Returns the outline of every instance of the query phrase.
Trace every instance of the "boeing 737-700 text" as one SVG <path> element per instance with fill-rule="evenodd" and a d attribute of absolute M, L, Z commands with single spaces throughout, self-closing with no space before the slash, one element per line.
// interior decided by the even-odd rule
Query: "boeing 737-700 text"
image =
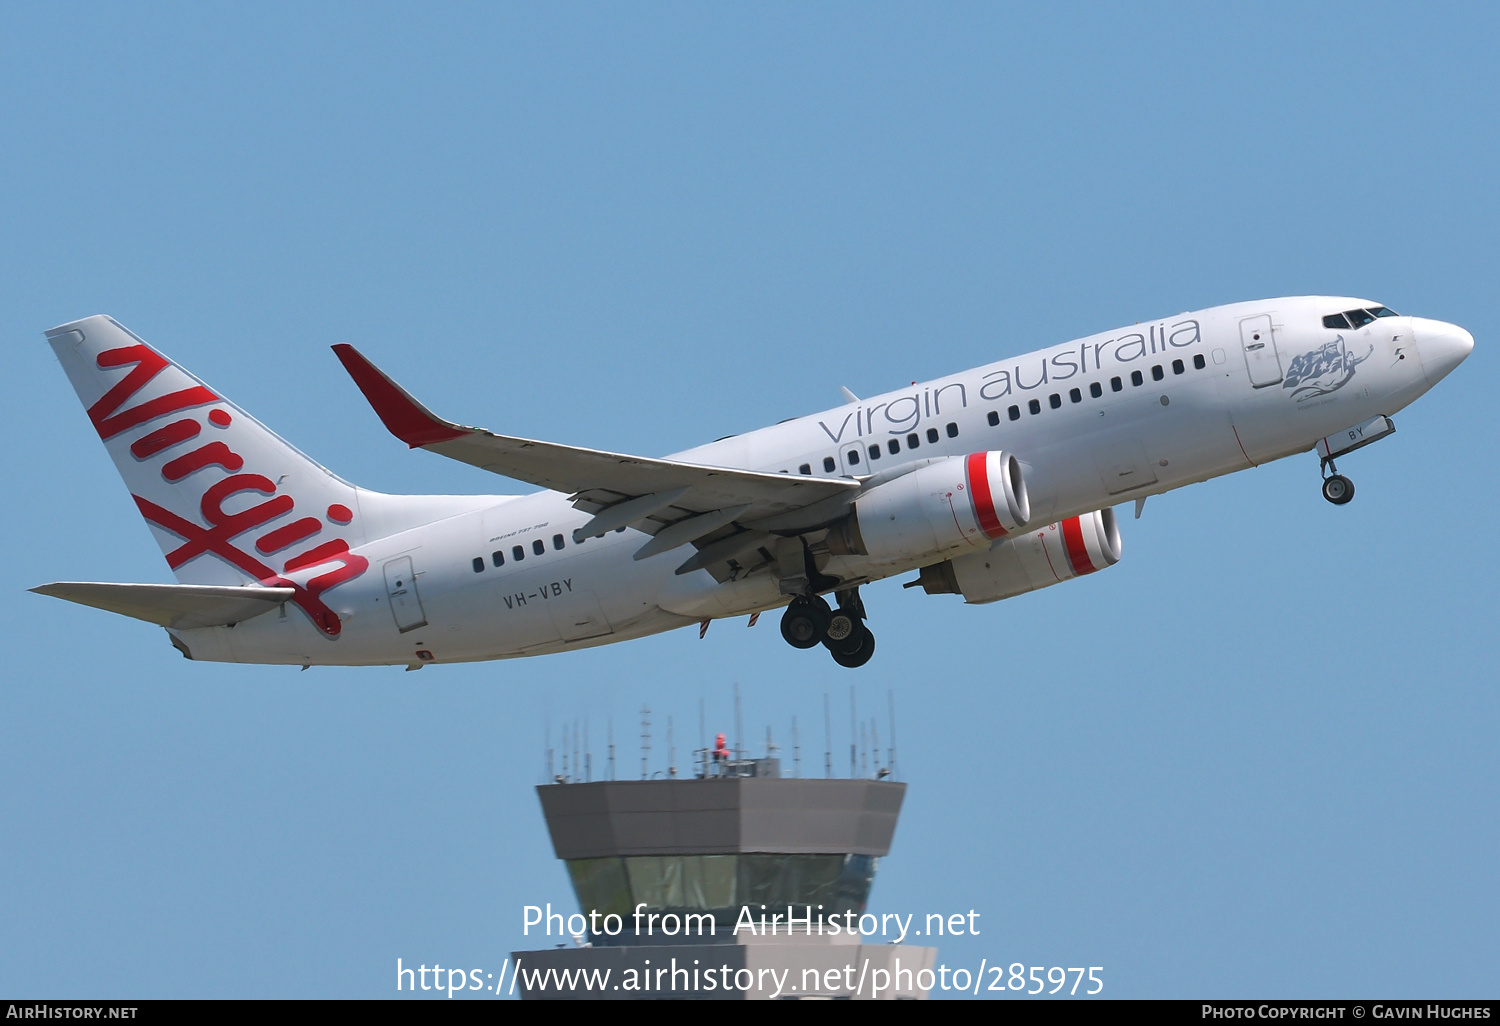
<path fill-rule="evenodd" d="M 841 666 L 862 666 L 874 652 L 859 586 L 916 570 L 907 586 L 985 604 L 1104 569 L 1121 558 L 1114 506 L 1312 449 L 1319 453 L 1324 497 L 1340 505 L 1354 494 L 1333 460 L 1394 431 L 1392 416 L 1434 386 L 1468 356 L 1474 340 L 1464 329 L 1351 298 L 1296 297 L 1218 307 L 1106 332 L 863 400 L 846 392 L 847 404 L 655 460 L 497 434 L 438 418 L 348 344 L 333 349 L 384 424 L 401 441 L 545 490 L 520 496 L 388 495 L 360 488 L 336 477 L 111 318 L 94 315 L 45 333 L 178 580 L 176 584 L 51 583 L 33 590 L 157 623 L 191 659 L 293 665 L 423 665 L 535 655 L 612 642 L 785 606 L 781 634 L 796 648 L 824 646 Z"/>

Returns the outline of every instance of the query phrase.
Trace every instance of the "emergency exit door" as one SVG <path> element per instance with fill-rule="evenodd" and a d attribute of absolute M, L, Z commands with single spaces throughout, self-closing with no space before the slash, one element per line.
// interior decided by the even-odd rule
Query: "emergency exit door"
<path fill-rule="evenodd" d="M 384 565 L 384 574 L 389 604 L 399 632 L 407 632 L 427 625 L 414 577 L 412 561 L 408 555 L 388 560 Z"/>
<path fill-rule="evenodd" d="M 1240 323 L 1242 346 L 1251 385 L 1256 388 L 1277 384 L 1283 380 L 1283 373 L 1274 335 L 1271 317 L 1267 314 L 1243 319 Z"/>

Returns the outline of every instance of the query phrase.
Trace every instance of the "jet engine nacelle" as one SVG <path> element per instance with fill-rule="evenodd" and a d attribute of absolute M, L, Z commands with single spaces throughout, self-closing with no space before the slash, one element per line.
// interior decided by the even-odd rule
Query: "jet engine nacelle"
<path fill-rule="evenodd" d="M 1113 510 L 1104 509 L 1035 530 L 1011 535 L 998 542 L 987 552 L 967 554 L 922 569 L 917 583 L 929 594 L 961 594 L 967 603 L 986 603 L 1033 591 L 1114 565 L 1121 557 L 1121 540 Z"/>
<path fill-rule="evenodd" d="M 852 514 L 830 536 L 830 548 L 836 552 L 865 555 L 877 563 L 912 561 L 957 548 L 986 548 L 1025 524 L 1029 517 L 1029 501 L 1019 461 L 1012 454 L 997 450 L 940 460 L 872 488 L 854 502 Z"/>

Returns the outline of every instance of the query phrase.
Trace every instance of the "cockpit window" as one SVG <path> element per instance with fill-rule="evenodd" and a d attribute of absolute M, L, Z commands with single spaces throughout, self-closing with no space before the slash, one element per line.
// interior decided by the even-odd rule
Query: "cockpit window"
<path fill-rule="evenodd" d="M 1371 323 L 1375 318 L 1395 317 L 1399 316 L 1395 311 L 1383 306 L 1379 306 L 1365 310 L 1353 310 L 1338 314 L 1323 316 L 1322 323 L 1325 328 L 1336 329 L 1359 328 Z"/>

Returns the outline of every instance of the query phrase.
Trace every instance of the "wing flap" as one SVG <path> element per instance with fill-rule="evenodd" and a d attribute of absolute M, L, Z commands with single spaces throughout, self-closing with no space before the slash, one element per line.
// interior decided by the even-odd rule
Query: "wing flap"
<path fill-rule="evenodd" d="M 132 584 L 89 582 L 56 582 L 33 588 L 32 592 L 102 609 L 170 628 L 185 629 L 234 624 L 268 611 L 294 597 L 294 589 L 287 587 Z"/>

